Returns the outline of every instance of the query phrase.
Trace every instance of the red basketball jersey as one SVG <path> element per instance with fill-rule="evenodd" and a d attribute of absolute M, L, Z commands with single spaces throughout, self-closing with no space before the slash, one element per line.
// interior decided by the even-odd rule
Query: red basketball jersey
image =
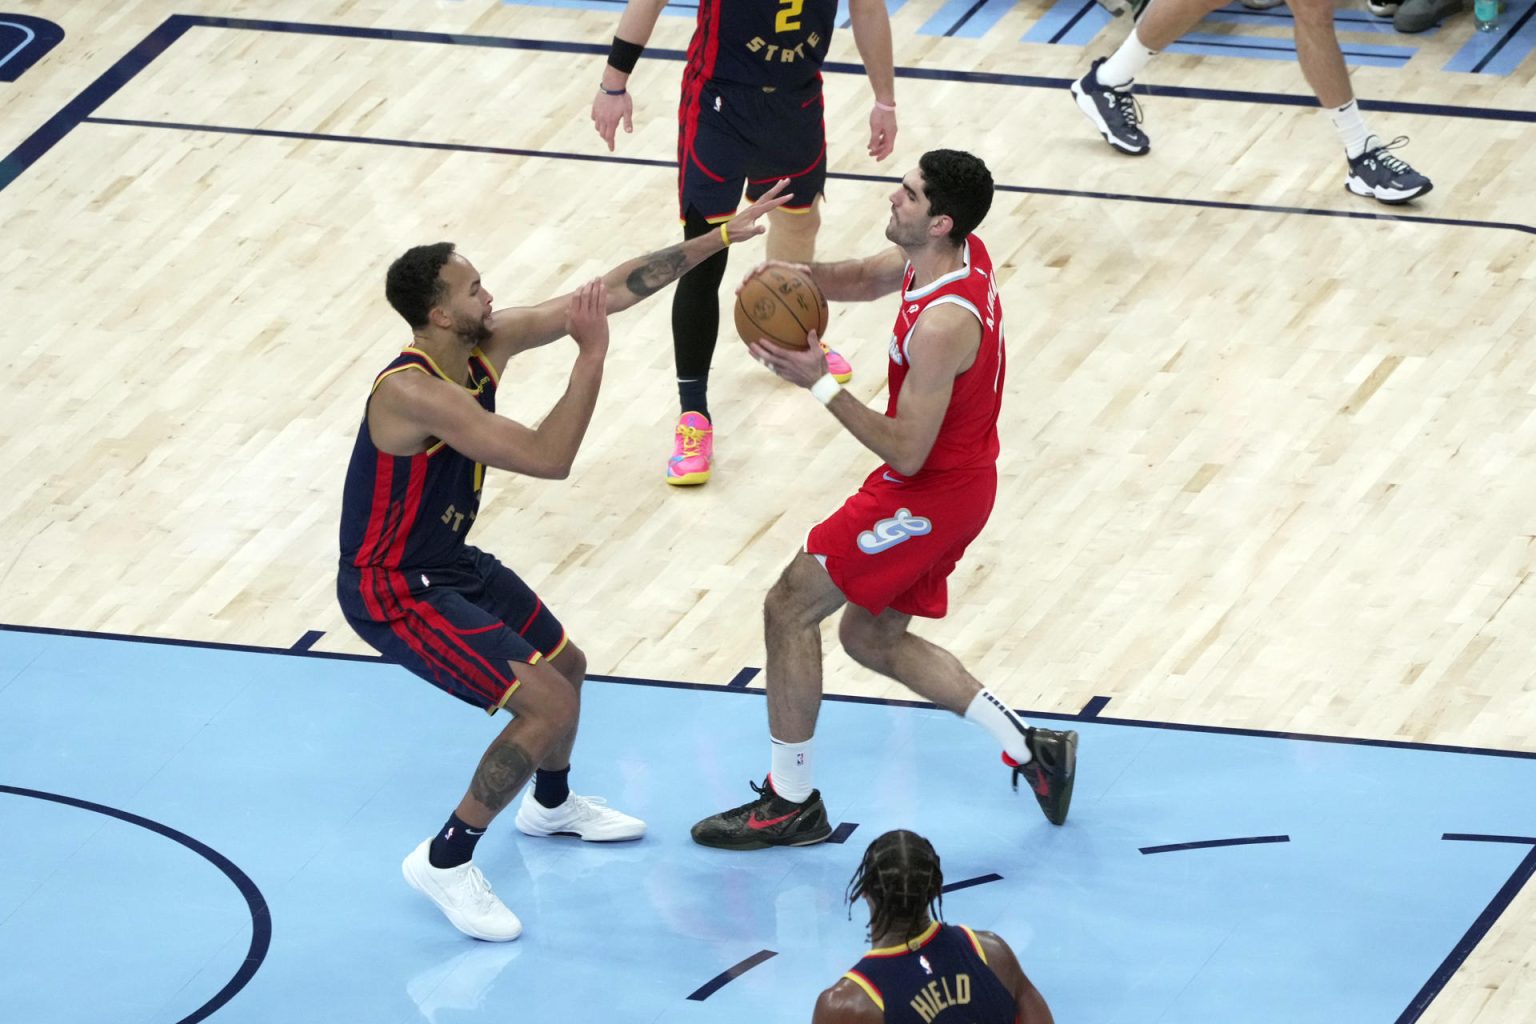
<path fill-rule="evenodd" d="M 913 289 L 914 268 L 908 263 L 903 280 L 901 303 L 890 342 L 888 416 L 895 418 L 899 406 L 901 389 L 910 366 L 907 347 L 912 331 L 924 310 L 943 303 L 959 305 L 976 317 L 981 327 L 981 341 L 972 365 L 955 378 L 953 390 L 939 433 L 918 477 L 940 472 L 995 467 L 999 451 L 997 428 L 1006 361 L 1001 307 L 989 253 L 975 234 L 967 238 L 962 251 L 963 267 L 923 287 Z"/>

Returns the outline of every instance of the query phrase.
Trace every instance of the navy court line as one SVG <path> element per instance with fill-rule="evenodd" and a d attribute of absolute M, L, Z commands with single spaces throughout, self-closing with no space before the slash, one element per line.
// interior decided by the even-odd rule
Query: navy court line
<path fill-rule="evenodd" d="M 310 650 L 316 642 L 324 636 L 324 631 L 316 630 L 309 630 L 289 649 L 298 652 L 306 652 Z"/>
<path fill-rule="evenodd" d="M 858 827 L 858 823 L 844 822 L 839 824 L 825 842 L 832 844 L 844 844 Z"/>
<path fill-rule="evenodd" d="M 1277 835 L 1273 836 L 1263 836 L 1201 841 L 1145 847 L 1140 848 L 1141 854 L 1151 854 L 1211 848 L 1261 844 L 1286 843 L 1290 841 L 1289 835 Z"/>
<path fill-rule="evenodd" d="M 941 888 L 941 892 L 945 894 L 971 887 L 996 881 L 1001 881 L 1003 876 L 995 872 L 984 875 L 947 884 Z"/>
<path fill-rule="evenodd" d="M 603 162 L 674 169 L 676 161 L 625 157 L 605 153 L 586 154 L 440 142 L 432 142 L 258 128 L 97 117 L 87 117 L 83 123 L 244 135 L 261 137 L 397 147 L 588 162 Z M 1005 184 L 995 184 L 995 191 L 1035 195 L 1263 213 L 1520 231 L 1536 236 L 1536 226 L 1513 223 L 1446 218 L 1392 212 L 1356 211 L 1233 202 Z M 828 172 L 828 179 L 894 184 L 895 177 L 856 173 Z"/>
<path fill-rule="evenodd" d="M 191 28 L 199 27 L 382 40 L 599 55 L 606 52 L 606 45 L 459 34 L 175 14 L 168 18 L 19 145 L 0 164 L 0 190 L 4 189 L 89 115 Z M 942 69 L 897 67 L 895 77 L 1065 90 L 1071 83 L 1070 79 Z M 1536 123 L 1536 110 L 1504 110 L 1360 99 L 1361 110 Z M 1243 91 L 1141 86 L 1142 93 L 1211 100 L 1316 107 L 1315 97 Z M 823 73 L 864 74 L 862 65 L 830 61 L 823 65 Z M 654 59 L 681 61 L 687 57 L 683 51 L 657 49 L 648 53 Z"/>
<path fill-rule="evenodd" d="M 1096 724 L 1197 733 L 1365 746 L 1385 748 L 1536 760 L 1536 751 L 1527 751 L 1268 730 L 1120 718 L 1098 718 Z M 0 623 L 0 632 L 8 632 L 159 645 L 281 656 L 389 664 L 378 656 L 316 651 L 295 651 L 290 648 L 146 636 L 53 627 Z M 587 681 L 743 695 L 760 698 L 765 695 L 759 690 L 727 687 L 715 684 L 589 673 Z M 928 701 L 825 693 L 823 700 L 866 705 L 940 710 L 938 705 Z M 1026 718 L 1072 722 L 1081 720 L 1078 714 L 1022 709 Z"/>
<path fill-rule="evenodd" d="M 760 668 L 748 666 L 742 668 L 726 685 L 731 688 L 744 688 L 761 672 Z"/>
<path fill-rule="evenodd" d="M 252 937 L 246 955 L 237 971 L 215 995 L 175 1024 L 196 1024 L 210 1016 L 227 1003 L 250 981 L 262 964 L 269 950 L 272 930 L 270 911 L 264 896 L 250 877 L 224 855 L 201 842 L 173 828 L 133 813 L 72 797 L 0 784 L 0 792 L 49 801 L 113 817 L 171 839 L 207 860 L 222 872 L 235 886 L 246 902 L 251 919 Z"/>
<path fill-rule="evenodd" d="M 723 986 L 756 966 L 777 955 L 775 951 L 765 949 L 748 957 L 720 974 L 688 996 L 688 1000 L 703 1001 Z"/>
<path fill-rule="evenodd" d="M 1094 696 L 1083 708 L 1077 717 L 1085 719 L 1095 719 L 1110 702 L 1111 698 L 1104 696 Z"/>
<path fill-rule="evenodd" d="M 1393 1024 L 1414 1024 L 1420 1017 L 1515 898 L 1536 870 L 1536 845 L 1532 847 L 1509 878 Z M 1443 838 L 1476 841 L 1536 843 L 1536 839 L 1500 836 L 1481 836 L 1447 833 Z"/>
<path fill-rule="evenodd" d="M 1524 844 L 1536 845 L 1536 837 L 1507 836 L 1497 835 L 1446 833 L 1442 835 L 1442 840 L 1451 841 L 1461 841 L 1499 843 Z"/>

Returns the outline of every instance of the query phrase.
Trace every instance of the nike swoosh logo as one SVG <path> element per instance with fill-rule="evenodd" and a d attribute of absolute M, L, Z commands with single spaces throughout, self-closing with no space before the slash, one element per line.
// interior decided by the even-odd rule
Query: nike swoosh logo
<path fill-rule="evenodd" d="M 799 812 L 798 809 L 785 815 L 775 818 L 767 820 L 759 820 L 754 813 L 750 815 L 746 823 L 749 828 L 756 830 L 764 829 L 783 822 L 795 816 Z"/>

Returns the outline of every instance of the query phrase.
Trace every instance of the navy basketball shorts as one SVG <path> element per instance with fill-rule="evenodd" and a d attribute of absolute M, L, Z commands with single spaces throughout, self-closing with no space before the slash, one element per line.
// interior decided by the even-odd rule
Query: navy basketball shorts
<path fill-rule="evenodd" d="M 680 217 L 685 219 L 690 206 L 711 223 L 723 222 L 734 216 L 744 192 L 749 203 L 757 200 L 781 178 L 788 177 L 794 198 L 781 209 L 808 211 L 825 189 L 827 165 L 823 97 L 819 80 L 794 89 L 776 90 L 719 82 L 685 83 L 681 106 L 678 150 Z"/>
<path fill-rule="evenodd" d="M 521 578 L 490 555 L 467 545 L 462 558 L 452 566 L 425 570 L 356 569 L 345 566 L 338 577 L 338 598 L 350 626 L 387 660 L 400 664 L 457 698 L 495 714 L 520 686 L 515 667 L 554 658 L 568 643 L 563 625 Z"/>

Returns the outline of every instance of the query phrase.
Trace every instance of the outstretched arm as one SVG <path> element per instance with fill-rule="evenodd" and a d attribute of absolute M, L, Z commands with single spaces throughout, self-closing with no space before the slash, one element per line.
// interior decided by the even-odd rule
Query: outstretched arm
<path fill-rule="evenodd" d="M 870 257 L 833 262 L 818 262 L 806 265 L 770 260 L 756 266 L 744 277 L 742 284 L 771 267 L 788 267 L 808 274 L 829 302 L 868 301 L 894 292 L 900 287 L 906 267 L 906 258 L 901 249 L 896 246 Z"/>
<path fill-rule="evenodd" d="M 622 122 L 625 133 L 632 132 L 633 103 L 626 87 L 635 62 L 651 35 L 667 0 L 629 0 L 620 19 L 612 52 L 604 65 L 598 93 L 593 102 L 591 117 L 596 129 L 610 151 L 614 150 L 617 127 Z"/>
<path fill-rule="evenodd" d="M 536 429 L 483 409 L 465 389 L 439 377 L 413 372 L 394 374 L 383 380 L 369 402 L 368 421 L 371 437 L 379 450 L 396 455 L 416 454 L 438 439 L 468 458 L 488 466 L 541 478 L 564 479 L 569 473 L 592 416 L 601 383 L 609 337 L 605 305 L 605 288 L 594 280 L 573 291 L 563 310 L 578 349 L 566 390 Z"/>
<path fill-rule="evenodd" d="M 874 94 L 874 102 L 869 119 L 870 130 L 869 155 L 880 161 L 893 152 L 897 130 L 895 104 L 892 46 L 889 17 L 884 0 L 849 0 L 849 16 L 854 39 Z"/>
<path fill-rule="evenodd" d="M 789 181 L 783 179 L 757 201 L 724 225 L 724 231 L 714 231 L 656 252 L 625 261 L 607 272 L 601 279 L 607 293 L 607 312 L 619 312 L 664 288 L 693 267 L 725 247 L 727 237 L 732 244 L 761 235 L 767 228 L 759 222 L 766 213 L 792 198 L 785 190 Z M 492 338 L 481 348 L 499 373 L 513 354 L 553 342 L 566 334 L 565 312 L 569 297 L 568 293 L 535 306 L 500 309 L 493 314 Z"/>

